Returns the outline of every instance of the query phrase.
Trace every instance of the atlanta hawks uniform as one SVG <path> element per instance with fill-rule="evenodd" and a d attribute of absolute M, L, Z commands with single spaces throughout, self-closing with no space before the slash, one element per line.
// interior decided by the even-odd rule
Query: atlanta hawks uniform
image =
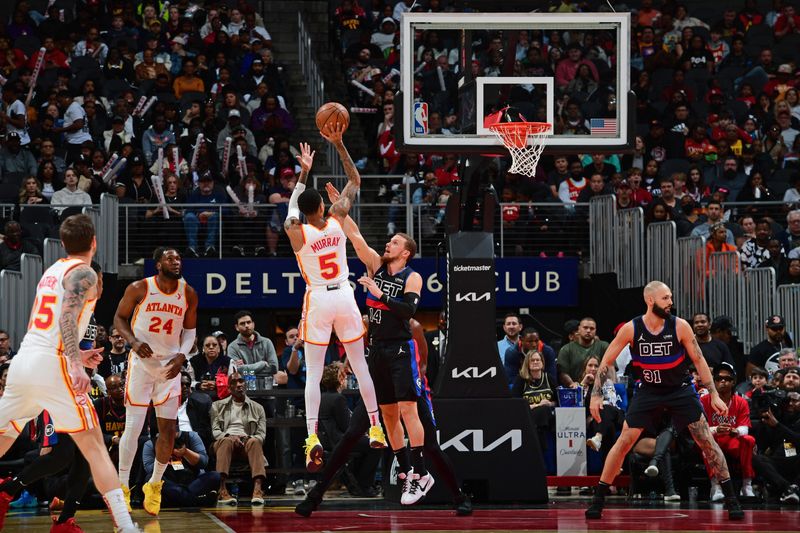
<path fill-rule="evenodd" d="M 364 335 L 364 328 L 359 310 L 354 298 L 354 292 L 349 282 L 349 271 L 346 259 L 346 237 L 340 223 L 334 217 L 328 217 L 322 230 L 306 223 L 301 226 L 303 235 L 303 246 L 296 254 L 301 273 L 307 285 L 304 300 L 300 334 L 304 341 L 311 344 L 326 346 L 330 343 L 331 330 L 335 330 L 340 340 L 344 343 L 355 341 Z"/>
<path fill-rule="evenodd" d="M 5 391 L 0 401 L 0 434 L 11 436 L 18 434 L 26 423 L 46 409 L 53 420 L 56 432 L 73 433 L 97 427 L 99 423 L 88 394 L 78 394 L 73 390 L 59 325 L 65 293 L 64 280 L 71 270 L 86 263 L 77 259 L 61 259 L 45 271 L 37 287 L 37 291 L 28 326 L 19 351 L 10 366 Z M 78 318 L 78 332 L 77 343 L 83 337 L 88 327 L 96 302 L 93 298 L 85 302 Z"/>
<path fill-rule="evenodd" d="M 686 352 L 678 337 L 675 317 L 671 316 L 665 320 L 662 329 L 655 333 L 648 330 L 641 315 L 633 320 L 634 336 L 630 348 L 632 363 L 641 376 L 641 383 L 630 404 L 625 419 L 631 428 L 654 428 L 665 412 L 671 414 L 673 425 L 678 432 L 686 426 L 699 420 L 703 412 L 697 393 L 691 383 L 691 377 Z"/>
<path fill-rule="evenodd" d="M 188 308 L 186 293 L 186 282 L 182 279 L 178 281 L 177 289 L 171 293 L 165 293 L 159 288 L 155 276 L 146 279 L 146 295 L 134 310 L 131 321 L 131 328 L 135 337 L 151 347 L 153 354 L 151 358 L 140 358 L 132 349 L 129 356 L 125 394 L 125 406 L 147 407 L 152 400 L 160 418 L 174 418 L 177 414 L 178 402 L 169 402 L 176 409 L 176 413 L 164 413 L 165 405 L 170 398 L 180 398 L 180 374 L 169 381 L 165 378 L 166 371 L 165 366 L 180 350 L 180 339 L 183 329 L 184 317 Z"/>

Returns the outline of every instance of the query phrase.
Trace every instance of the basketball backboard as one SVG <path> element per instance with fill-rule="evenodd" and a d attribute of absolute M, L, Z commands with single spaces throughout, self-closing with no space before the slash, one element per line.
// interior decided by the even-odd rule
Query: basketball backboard
<path fill-rule="evenodd" d="M 501 143 L 486 127 L 485 118 L 506 106 L 518 108 L 527 121 L 548 122 L 554 126 L 547 140 L 547 153 L 623 152 L 630 149 L 635 130 L 634 123 L 635 98 L 630 91 L 630 13 L 405 13 L 401 21 L 401 91 L 395 98 L 395 140 L 401 150 L 422 152 L 505 153 Z"/>

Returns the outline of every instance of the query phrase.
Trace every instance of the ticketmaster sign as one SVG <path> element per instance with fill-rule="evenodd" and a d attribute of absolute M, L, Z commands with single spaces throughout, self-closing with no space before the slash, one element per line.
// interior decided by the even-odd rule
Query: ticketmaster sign
<path fill-rule="evenodd" d="M 201 307 L 208 308 L 301 308 L 305 286 L 295 259 L 272 259 L 186 259 L 183 264 L 184 277 L 199 293 Z M 497 307 L 570 307 L 577 306 L 578 258 L 497 258 L 495 264 Z M 412 260 L 411 267 L 423 276 L 423 288 L 420 308 L 440 308 L 442 304 L 444 263 L 438 273 L 436 262 L 432 257 Z M 366 271 L 357 259 L 349 260 L 351 285 Z M 460 296 L 462 301 L 481 301 L 487 295 L 465 290 Z M 145 275 L 155 274 L 153 260 L 146 262 Z M 360 304 L 364 304 L 365 292 L 360 286 L 355 291 Z"/>

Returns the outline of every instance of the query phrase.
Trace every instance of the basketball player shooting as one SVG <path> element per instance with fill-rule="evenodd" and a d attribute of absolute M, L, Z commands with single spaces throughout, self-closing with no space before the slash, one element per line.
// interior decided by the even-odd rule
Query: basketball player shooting
<path fill-rule="evenodd" d="M 180 371 L 192 348 L 196 335 L 196 323 L 198 299 L 195 290 L 182 279 L 181 256 L 176 250 L 169 248 L 157 248 L 154 254 L 157 275 L 132 283 L 126 290 L 114 317 L 114 325 L 131 346 L 125 391 L 126 420 L 125 429 L 119 443 L 119 478 L 129 507 L 130 505 L 130 472 L 138 447 L 138 439 L 145 422 L 148 406 L 152 400 L 156 413 L 159 433 L 156 443 L 156 456 L 152 477 L 142 486 L 145 511 L 154 516 L 159 514 L 161 501 L 162 477 L 169 463 L 174 444 L 176 429 L 175 422 L 180 404 Z"/>
<path fill-rule="evenodd" d="M 88 215 L 73 215 L 62 222 L 59 232 L 67 257 L 58 261 L 45 271 L 39 282 L 27 332 L 9 370 L 5 390 L 0 402 L 0 457 L 8 451 L 26 423 L 45 410 L 52 416 L 56 432 L 69 433 L 89 464 L 95 486 L 103 496 L 118 531 L 126 533 L 140 531 L 133 523 L 99 427 L 99 422 L 87 393 L 92 385 L 84 367 L 95 368 L 102 359 L 97 350 L 80 350 L 79 342 L 85 336 L 98 296 L 98 276 L 89 265 L 96 251 L 95 229 Z M 10 502 L 0 494 L 0 530 Z"/>
<path fill-rule="evenodd" d="M 386 447 L 386 442 L 380 423 L 374 386 L 366 363 L 363 344 L 364 328 L 349 280 L 349 271 L 346 258 L 346 237 L 342 228 L 360 185 L 360 176 L 343 142 L 344 124 L 340 122 L 329 122 L 321 131 L 322 136 L 337 149 L 349 180 L 338 201 L 331 205 L 328 218 L 324 217 L 325 205 L 318 191 L 306 188 L 305 183 L 313 163 L 314 153 L 307 144 L 301 142 L 301 154 L 297 159 L 301 166 L 301 174 L 290 199 L 287 216 L 284 227 L 297 258 L 299 267 L 307 286 L 304 298 L 300 335 L 305 344 L 307 375 L 305 392 L 306 420 L 308 436 L 305 443 L 306 465 L 309 472 L 317 472 L 322 466 L 322 448 L 317 433 L 318 417 L 321 394 L 319 385 L 323 370 L 325 354 L 334 328 L 345 348 L 348 360 L 359 383 L 359 389 L 370 419 L 370 446 L 378 448 Z M 300 212 L 306 217 L 307 224 L 300 223 Z"/>
<path fill-rule="evenodd" d="M 643 288 L 647 312 L 624 325 L 606 350 L 598 370 L 591 396 L 590 413 L 599 424 L 603 400 L 602 387 L 614 371 L 614 362 L 624 347 L 629 345 L 633 364 L 641 372 L 641 384 L 628 409 L 621 434 L 609 453 L 591 504 L 585 513 L 587 519 L 599 519 L 611 484 L 620 471 L 624 458 L 637 441 L 645 427 L 655 426 L 665 411 L 670 415 L 677 432 L 687 427 L 723 491 L 730 520 L 740 520 L 745 517 L 734 491 L 725 457 L 711 433 L 689 373 L 687 355 L 697 369 L 704 387 L 708 389 L 714 411 L 721 416 L 727 413 L 727 407 L 718 394 L 711 373 L 691 328 L 685 320 L 671 315 L 672 293 L 667 285 L 659 281 L 652 281 Z"/>
<path fill-rule="evenodd" d="M 408 262 L 416 253 L 417 244 L 412 237 L 404 233 L 396 233 L 386 244 L 382 255 L 368 245 L 354 220 L 348 216 L 344 222 L 344 233 L 353 245 L 359 258 L 367 269 L 367 275 L 360 278 L 359 283 L 368 290 L 367 302 L 369 323 L 369 364 L 376 386 L 377 397 L 390 445 L 400 468 L 398 477 L 404 481 L 400 504 L 409 505 L 414 504 L 427 494 L 434 484 L 434 477 L 426 470 L 423 454 L 425 433 L 417 407 L 419 398 L 425 396 L 427 383 L 421 368 L 418 344 L 413 338 L 410 320 L 416 312 L 422 288 L 422 277 L 408 266 Z M 332 203 L 338 201 L 339 193 L 329 182 L 325 187 Z M 407 431 L 411 450 L 410 460 L 405 443 L 403 425 Z"/>

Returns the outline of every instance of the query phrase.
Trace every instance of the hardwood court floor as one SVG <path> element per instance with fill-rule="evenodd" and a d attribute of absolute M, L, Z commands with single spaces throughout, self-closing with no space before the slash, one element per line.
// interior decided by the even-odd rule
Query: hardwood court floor
<path fill-rule="evenodd" d="M 140 510 L 134 510 L 134 519 L 147 533 L 202 532 L 337 532 L 394 532 L 409 531 L 419 533 L 458 532 L 513 532 L 556 531 L 560 533 L 597 532 L 704 532 L 715 531 L 738 532 L 800 532 L 800 512 L 797 507 L 769 508 L 762 506 L 747 510 L 745 521 L 732 523 L 719 505 L 691 509 L 677 505 L 637 507 L 611 504 L 600 521 L 587 522 L 583 515 L 585 502 L 557 501 L 546 506 L 530 507 L 477 506 L 471 517 L 456 517 L 450 509 L 421 507 L 405 509 L 376 500 L 351 500 L 327 502 L 307 520 L 293 513 L 294 501 L 281 500 L 260 510 L 241 505 L 238 509 L 214 508 L 195 510 L 164 510 L 157 520 Z M 6 519 L 5 531 L 49 531 L 49 516 L 31 513 L 13 512 Z M 107 532 L 112 530 L 109 515 L 102 511 L 82 511 L 77 514 L 77 521 L 86 532 Z"/>

